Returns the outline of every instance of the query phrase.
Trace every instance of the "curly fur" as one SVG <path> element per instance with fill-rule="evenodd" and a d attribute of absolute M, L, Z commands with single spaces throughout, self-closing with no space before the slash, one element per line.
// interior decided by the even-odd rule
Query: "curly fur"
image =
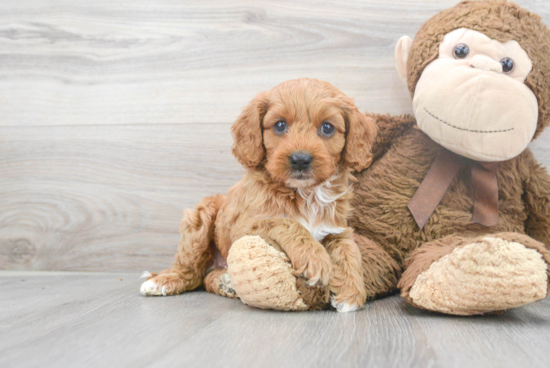
<path fill-rule="evenodd" d="M 142 292 L 147 295 L 157 295 L 155 288 L 162 290 L 161 294 L 172 295 L 194 289 L 203 284 L 207 290 L 225 296 L 234 296 L 228 287 L 225 273 L 215 270 L 206 275 L 208 269 L 213 260 L 212 241 L 223 258 L 227 259 L 230 247 L 237 240 L 247 235 L 259 235 L 268 243 L 281 248 L 288 256 L 297 275 L 303 275 L 312 286 L 319 281 L 324 285 L 329 284 L 335 300 L 339 303 L 362 305 L 367 297 L 363 280 L 361 252 L 354 240 L 353 231 L 346 226 L 352 192 L 350 187 L 351 171 L 365 169 L 371 162 L 370 146 L 374 140 L 376 128 L 372 119 L 360 113 L 352 100 L 327 82 L 309 79 L 300 79 L 283 83 L 268 92 L 262 92 L 245 108 L 232 127 L 234 140 L 233 153 L 240 163 L 248 169 L 244 177 L 225 194 L 206 198 L 193 210 L 186 211 L 180 227 L 181 239 L 174 266 L 147 281 Z M 312 167 L 297 174 L 289 163 L 290 154 L 299 151 L 309 153 L 313 158 Z M 334 136 L 327 137 L 319 133 L 322 122 L 330 122 L 335 128 Z M 287 133 L 277 134 L 272 127 L 282 119 L 288 124 Z"/>

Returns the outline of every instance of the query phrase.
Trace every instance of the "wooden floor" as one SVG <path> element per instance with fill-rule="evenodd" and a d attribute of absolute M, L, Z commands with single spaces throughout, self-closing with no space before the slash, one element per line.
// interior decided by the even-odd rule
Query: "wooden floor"
<path fill-rule="evenodd" d="M 234 300 L 199 291 L 172 297 L 143 297 L 138 292 L 140 281 L 137 274 L 92 273 L 58 273 L 1 271 L 0 279 L 0 367 L 283 367 L 469 367 L 528 367 L 550 367 L 550 298 L 500 315 L 464 318 L 434 314 L 410 307 L 397 295 L 369 303 L 365 310 L 344 314 L 331 311 L 289 313 L 252 309 Z"/>

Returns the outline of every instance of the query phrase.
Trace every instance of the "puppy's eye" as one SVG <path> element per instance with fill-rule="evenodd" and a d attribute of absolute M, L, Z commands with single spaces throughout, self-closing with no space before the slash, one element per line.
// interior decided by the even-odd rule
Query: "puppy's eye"
<path fill-rule="evenodd" d="M 461 43 L 461 44 L 456 45 L 453 51 L 453 56 L 457 59 L 461 59 L 466 57 L 469 53 L 469 47 L 465 44 Z"/>
<path fill-rule="evenodd" d="M 321 135 L 328 137 L 331 137 L 334 133 L 335 129 L 333 125 L 327 122 L 325 122 L 321 125 L 320 130 Z"/>
<path fill-rule="evenodd" d="M 502 66 L 503 73 L 505 74 L 509 74 L 513 71 L 514 67 L 514 63 L 513 59 L 509 58 L 510 57 L 506 57 L 502 59 L 501 58 L 500 62 Z"/>
<path fill-rule="evenodd" d="M 276 134 L 282 134 L 286 132 L 287 128 L 286 122 L 284 120 L 280 120 L 275 124 L 273 128 Z"/>

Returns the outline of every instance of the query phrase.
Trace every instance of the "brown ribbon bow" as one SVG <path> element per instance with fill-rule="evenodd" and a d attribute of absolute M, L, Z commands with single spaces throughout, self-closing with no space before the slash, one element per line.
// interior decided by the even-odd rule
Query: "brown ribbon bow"
<path fill-rule="evenodd" d="M 409 203 L 408 207 L 421 230 L 435 210 L 463 163 L 471 162 L 471 174 L 474 196 L 474 201 L 472 221 L 485 226 L 492 226 L 496 225 L 498 217 L 498 183 L 494 170 L 496 167 L 497 163 L 485 163 L 468 160 L 443 148 L 438 155 L 418 189 Z"/>

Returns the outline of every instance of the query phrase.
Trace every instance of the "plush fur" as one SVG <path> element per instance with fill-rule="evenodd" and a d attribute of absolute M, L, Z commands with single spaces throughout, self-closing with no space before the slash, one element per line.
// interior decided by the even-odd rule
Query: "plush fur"
<path fill-rule="evenodd" d="M 550 277 L 548 273 L 550 238 L 550 177 L 545 169 L 539 165 L 528 149 L 515 158 L 498 164 L 496 170 L 499 188 L 499 209 L 497 225 L 486 227 L 472 222 L 473 195 L 470 166 L 466 165 L 461 168 L 433 214 L 422 230 L 416 224 L 407 206 L 442 147 L 437 144 L 416 127 L 414 116 L 369 115 L 377 122 L 379 134 L 373 148 L 373 165 L 359 175 L 350 223 L 360 235 L 372 240 L 380 263 L 391 257 L 405 273 L 397 283 L 395 271 L 375 276 L 391 282 L 393 288 L 399 287 L 409 302 L 419 307 L 445 313 L 468 315 L 498 311 L 529 303 L 548 295 Z M 539 107 L 539 118 L 536 136 L 550 123 L 550 31 L 540 22 L 540 18 L 514 4 L 500 1 L 467 1 L 442 12 L 424 24 L 416 36 L 407 64 L 409 88 L 413 96 L 416 84 L 423 70 L 438 54 L 438 47 L 445 34 L 457 28 L 470 28 L 481 32 L 494 39 L 501 41 L 516 40 L 527 52 L 533 63 L 533 68 L 525 83 L 536 95 Z M 489 259 L 495 273 L 500 270 L 508 275 L 506 279 L 492 284 L 491 273 L 482 269 L 471 271 L 478 276 L 467 279 L 464 272 L 460 277 L 468 286 L 452 280 L 440 271 L 451 265 L 479 264 Z M 492 303 L 485 303 L 474 295 L 470 296 L 474 302 L 463 300 L 452 305 L 443 303 L 461 294 L 460 289 L 467 288 L 471 293 L 482 292 L 474 287 L 476 283 L 495 285 L 492 294 L 510 297 L 495 298 Z M 492 247 L 468 246 L 482 243 L 489 234 Z M 539 263 L 523 261 L 532 258 L 533 253 L 538 255 Z M 525 292 L 513 294 L 518 282 Z M 517 281 L 516 276 L 537 274 Z M 374 293 L 387 290 L 387 285 L 378 289 L 374 288 Z M 417 290 L 416 294 L 420 301 L 411 296 L 411 289 Z M 517 259 L 510 261 L 512 252 L 516 252 Z M 464 247 L 468 247 L 466 251 L 457 251 Z"/>
<path fill-rule="evenodd" d="M 408 300 L 413 304 L 426 309 L 461 315 L 467 315 L 502 309 L 509 309 L 544 298 L 547 293 L 548 267 L 540 252 L 525 246 L 523 239 L 521 243 L 506 240 L 498 236 L 487 236 L 474 240 L 463 246 L 451 246 L 452 252 L 433 262 L 429 268 L 417 276 L 411 288 L 407 290 Z M 426 249 L 426 255 L 430 247 L 425 245 Z M 419 263 L 412 261 L 413 266 Z"/>
<path fill-rule="evenodd" d="M 234 139 L 233 154 L 248 169 L 243 178 L 225 194 L 206 198 L 193 210 L 186 211 L 180 225 L 181 240 L 173 267 L 153 276 L 142 285 L 141 292 L 146 295 L 174 295 L 205 285 L 206 290 L 225 296 L 237 296 L 227 272 L 215 270 L 207 274 L 216 249 L 226 261 L 233 243 L 244 236 L 256 235 L 272 246 L 279 247 L 286 253 L 292 265 L 294 275 L 302 275 L 311 284 L 329 285 L 337 303 L 361 306 L 366 298 L 360 252 L 354 240 L 352 230 L 346 227 L 352 192 L 349 185 L 351 170 L 363 170 L 373 160 L 370 151 L 376 130 L 373 120 L 359 112 L 352 100 L 327 82 L 309 79 L 301 79 L 283 83 L 268 92 L 260 93 L 244 110 L 232 127 Z M 307 152 L 314 158 L 310 169 L 298 172 L 292 169 L 288 159 L 294 152 Z M 336 130 L 331 138 L 320 134 L 320 128 L 325 121 L 331 123 Z M 287 122 L 287 132 L 278 135 L 273 126 L 281 121 Z"/>
<path fill-rule="evenodd" d="M 437 248 L 430 247 L 443 239 L 451 243 L 446 250 L 450 252 L 456 247 L 471 243 L 480 236 L 492 234 L 505 239 L 527 234 L 520 242 L 527 248 L 536 249 L 546 261 L 550 261 L 548 250 L 550 243 L 550 178 L 545 168 L 538 164 L 529 149 L 514 159 L 499 164 L 496 173 L 499 185 L 499 216 L 497 225 L 489 228 L 471 222 L 473 202 L 473 196 L 469 166 L 462 167 L 444 196 L 436 210 L 421 231 L 408 210 L 407 205 L 425 176 L 441 147 L 412 125 L 415 119 L 408 116 L 411 124 L 399 126 L 397 130 L 400 134 L 385 148 L 375 145 L 374 165 L 357 176 L 359 183 L 355 186 L 354 209 L 349 222 L 356 232 L 371 240 L 377 246 L 376 250 L 381 263 L 389 257 L 395 260 L 405 272 L 399 283 L 403 296 L 409 299 L 408 292 L 418 276 L 440 258 Z M 396 271 L 375 276 L 392 281 L 392 288 L 397 288 Z M 390 117 L 372 115 L 383 131 L 386 124 L 391 124 Z M 388 290 L 384 284 L 379 290 L 374 289 L 374 293 Z M 432 258 L 417 258 L 425 252 Z M 395 122 L 401 122 L 407 117 L 398 117 Z M 379 144 L 386 139 L 381 137 Z M 469 314 L 463 311 L 459 314 Z"/>

